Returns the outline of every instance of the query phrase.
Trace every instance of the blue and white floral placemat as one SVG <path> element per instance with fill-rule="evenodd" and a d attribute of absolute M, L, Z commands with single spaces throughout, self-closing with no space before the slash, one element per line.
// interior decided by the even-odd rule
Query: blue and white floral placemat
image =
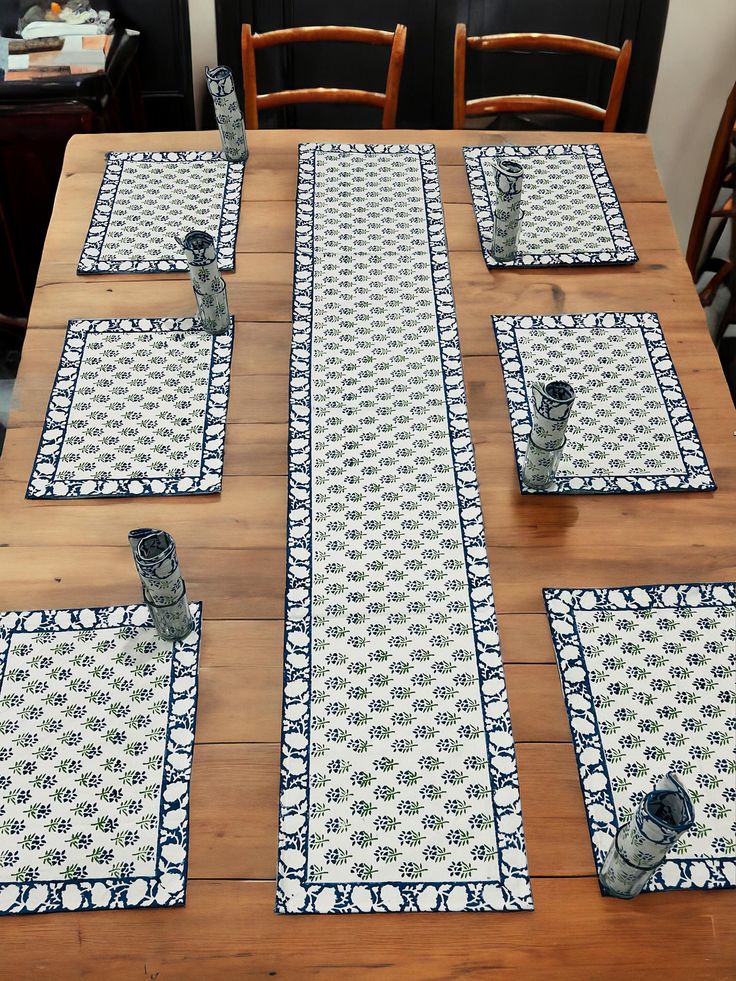
<path fill-rule="evenodd" d="M 522 493 L 641 493 L 661 491 L 710 491 L 716 488 L 687 402 L 684 396 L 656 313 L 606 313 L 492 317 L 504 377 L 517 465 Z M 574 387 L 576 394 L 567 431 L 565 448 L 555 480 L 544 490 L 531 490 L 520 481 L 531 424 L 531 403 L 527 387 L 533 378 L 545 382 L 564 379 Z"/>
<path fill-rule="evenodd" d="M 696 827 L 680 841 L 672 855 L 650 881 L 646 890 L 736 887 L 736 583 L 716 583 L 592 589 L 546 589 L 544 593 L 580 775 L 598 873 L 618 827 L 629 819 L 639 800 L 668 770 L 679 772 L 695 804 Z"/>
<path fill-rule="evenodd" d="M 110 152 L 77 270 L 78 274 L 188 271 L 187 263 L 175 239 L 193 230 L 207 231 L 217 243 L 219 268 L 223 271 L 233 270 L 243 182 L 244 164 L 228 162 L 220 151 Z"/>
<path fill-rule="evenodd" d="M 434 146 L 305 144 L 299 155 L 293 338 L 291 372 L 287 604 L 277 912 L 285 913 L 532 909 L 515 758 L 466 404 Z"/>
<path fill-rule="evenodd" d="M 161 641 L 144 605 L 101 608 L 0 613 L 0 914 L 34 913 L 183 905 L 185 896 L 188 838 L 189 785 L 194 742 L 201 604 L 191 604 L 196 629 L 183 641 Z"/>
<path fill-rule="evenodd" d="M 528 146 L 504 145 L 464 148 L 465 161 L 484 257 L 488 266 L 561 266 L 632 263 L 638 259 L 629 235 L 619 201 L 610 179 L 598 144 Z M 518 251 L 514 259 L 499 261 L 493 257 L 491 248 L 494 217 L 494 162 L 497 157 L 510 157 L 520 161 L 524 169 Z"/>
<path fill-rule="evenodd" d="M 26 497 L 33 498 L 70 498 L 202 494 L 219 492 L 221 486 L 234 324 L 227 333 L 214 336 L 204 331 L 196 319 L 70 320 Z"/>

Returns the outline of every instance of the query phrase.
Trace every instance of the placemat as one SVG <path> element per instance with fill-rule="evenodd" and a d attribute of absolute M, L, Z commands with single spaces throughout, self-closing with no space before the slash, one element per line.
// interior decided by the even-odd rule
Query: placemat
<path fill-rule="evenodd" d="M 188 832 L 189 785 L 194 741 L 201 604 L 191 604 L 196 629 L 183 642 L 162 642 L 152 625 L 146 605 L 84 609 L 0 613 L 0 869 L 0 914 L 34 913 L 183 905 L 185 897 Z"/>
<path fill-rule="evenodd" d="M 684 396 L 656 313 L 610 313 L 492 317 L 504 377 L 517 465 L 522 493 L 642 493 L 664 491 L 708 491 L 716 489 L 687 401 Z M 544 490 L 530 490 L 520 481 L 531 423 L 531 406 L 528 391 L 530 379 L 567 381 L 575 388 L 576 396 L 567 430 L 567 442 L 555 480 Z"/>
<path fill-rule="evenodd" d="M 30 498 L 72 498 L 219 493 L 221 486 L 234 324 L 227 333 L 214 336 L 203 330 L 196 319 L 70 320 L 26 496 Z"/>
<path fill-rule="evenodd" d="M 670 769 L 679 772 L 695 804 L 696 824 L 646 886 L 646 891 L 733 887 L 736 883 L 736 621 L 736 583 L 717 583 L 628 587 L 609 589 L 545 589 L 544 593 L 574 744 L 598 873 L 618 827 L 628 820 L 638 800 Z"/>
<path fill-rule="evenodd" d="M 639 259 L 630 239 L 620 204 L 606 168 L 599 144 L 527 146 L 504 145 L 463 148 L 466 166 L 484 258 L 488 266 L 560 266 L 633 263 Z M 498 156 L 518 159 L 523 164 L 522 216 L 517 243 L 519 249 L 514 259 L 502 261 L 494 259 L 491 250 L 495 193 L 494 160 Z"/>
<path fill-rule="evenodd" d="M 187 264 L 175 238 L 193 230 L 205 231 L 214 236 L 217 243 L 219 268 L 223 271 L 235 269 L 235 250 L 245 164 L 228 162 L 221 151 L 173 152 L 110 152 L 77 270 L 78 274 L 187 271 Z"/>
<path fill-rule="evenodd" d="M 289 497 L 285 674 L 277 911 L 284 913 L 531 909 L 515 757 L 467 414 L 434 146 L 305 145 L 299 155 L 293 347 L 291 361 Z"/>

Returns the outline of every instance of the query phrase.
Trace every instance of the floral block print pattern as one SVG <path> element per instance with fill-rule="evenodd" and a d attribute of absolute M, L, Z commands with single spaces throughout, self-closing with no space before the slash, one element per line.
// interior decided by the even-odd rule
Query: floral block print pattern
<path fill-rule="evenodd" d="M 531 902 L 514 751 L 467 413 L 434 147 L 420 146 L 305 145 L 300 147 L 291 386 L 287 606 L 279 870 L 278 913 L 531 909 Z"/>
<path fill-rule="evenodd" d="M 670 770 L 678 772 L 695 805 L 696 826 L 681 839 L 646 886 L 646 890 L 736 887 L 736 583 L 645 586 L 614 589 L 548 589 L 544 592 L 576 754 L 598 873 L 618 828 L 629 821 L 641 799 Z"/>
<path fill-rule="evenodd" d="M 70 321 L 27 493 L 28 498 L 67 498 L 216 493 L 221 487 L 234 323 L 227 333 L 214 336 L 203 330 L 196 319 Z"/>
<path fill-rule="evenodd" d="M 632 245 L 620 205 L 597 144 L 524 146 L 502 145 L 463 148 L 484 258 L 488 266 L 552 266 L 632 263 L 639 259 Z M 517 159 L 523 166 L 522 215 L 515 256 L 507 260 L 496 260 L 492 253 L 495 201 L 495 162 L 498 157 Z"/>
<path fill-rule="evenodd" d="M 189 785 L 194 738 L 201 604 L 190 605 L 196 628 L 184 642 L 161 641 L 144 605 L 90 609 L 0 613 L 0 914 L 183 905 L 184 901 L 188 836 Z"/>
<path fill-rule="evenodd" d="M 207 231 L 217 241 L 219 270 L 233 270 L 235 266 L 235 247 L 240 211 L 244 164 L 228 162 L 223 153 L 212 151 L 186 152 L 110 152 L 78 267 L 78 274 L 187 271 L 187 263 L 176 239 L 193 230 Z"/>
<path fill-rule="evenodd" d="M 716 487 L 656 314 L 652 313 L 592 313 L 579 315 L 494 317 L 493 321 L 505 382 L 521 493 L 639 493 L 659 491 L 711 491 Z M 572 385 L 576 395 L 566 434 L 566 444 L 554 481 L 543 490 L 531 490 L 521 478 L 532 421 L 531 383 L 564 381 Z"/>

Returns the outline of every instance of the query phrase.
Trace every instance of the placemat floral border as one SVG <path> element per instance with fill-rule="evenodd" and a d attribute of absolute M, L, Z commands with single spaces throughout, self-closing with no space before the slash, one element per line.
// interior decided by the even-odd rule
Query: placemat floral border
<path fill-rule="evenodd" d="M 465 146 L 463 151 L 482 251 L 487 265 L 491 267 L 507 267 L 572 266 L 626 264 L 637 262 L 639 257 L 633 246 L 621 207 L 598 144 L 515 145 L 496 144 L 483 146 Z M 494 258 L 489 245 L 493 232 L 493 205 L 480 159 L 500 156 L 519 157 L 581 155 L 586 159 L 600 202 L 603 215 L 613 242 L 613 249 L 593 252 L 583 250 L 569 253 L 519 253 L 513 259 L 501 261 Z M 526 220 L 533 220 L 529 215 Z"/>
<path fill-rule="evenodd" d="M 185 258 L 169 259 L 104 260 L 104 265 L 100 257 L 113 212 L 116 195 L 123 176 L 125 161 L 188 162 L 226 159 L 221 151 L 111 151 L 106 154 L 106 165 L 77 268 L 77 275 L 98 275 L 131 273 L 188 272 L 188 267 Z M 245 164 L 227 162 L 225 181 L 217 240 L 218 265 L 221 271 L 235 270 L 235 251 L 239 220 Z M 176 246 L 172 240 L 172 252 Z"/>
<path fill-rule="evenodd" d="M 0 882 L 0 915 L 179 906 L 185 904 L 189 825 L 189 784 L 193 757 L 198 685 L 198 661 L 202 621 L 202 603 L 190 603 L 196 629 L 185 639 L 173 643 L 168 726 L 175 718 L 177 730 L 191 737 L 187 742 L 172 740 L 167 733 L 160 801 L 161 806 L 155 876 L 112 879 L 33 881 L 25 883 Z M 13 636 L 19 633 L 89 630 L 130 626 L 152 626 L 147 606 L 141 605 L 0 613 L 0 691 L 6 662 Z M 167 826 L 166 816 L 182 808 L 182 796 L 167 800 L 167 790 L 183 780 L 187 783 L 183 821 Z"/>
<path fill-rule="evenodd" d="M 92 320 L 69 320 L 64 345 L 44 419 L 44 423 L 25 498 L 61 499 L 105 497 L 167 496 L 218 493 L 221 488 L 235 318 L 231 317 L 231 329 L 226 333 L 212 336 L 212 350 L 209 386 L 202 429 L 202 454 L 199 478 L 164 477 L 79 479 L 58 481 L 44 472 L 51 466 L 56 473 L 60 459 L 80 368 L 84 355 L 86 339 L 91 332 L 141 333 L 155 331 L 203 331 L 195 318 L 151 318 Z"/>
<path fill-rule="evenodd" d="M 575 622 L 575 610 L 633 610 L 724 606 L 736 604 L 736 583 L 722 582 L 708 584 L 694 583 L 605 588 L 544 588 L 543 593 L 575 754 L 597 872 L 601 870 L 606 852 L 595 844 L 594 834 L 604 833 L 614 836 L 618 829 L 618 823 L 596 820 L 591 813 L 591 806 L 601 804 L 615 815 L 614 799 L 610 784 L 601 735 L 597 720 L 583 648 Z M 718 859 L 669 859 L 653 876 L 644 890 L 650 892 L 683 889 L 735 888 L 736 884 L 736 858 Z M 692 866 L 696 865 L 707 868 L 708 876 L 702 886 L 689 878 Z M 604 787 L 597 792 L 586 785 L 586 779 L 594 775 L 604 778 Z M 598 752 L 598 760 L 591 765 L 582 762 L 582 754 L 588 747 Z M 569 680 L 570 668 L 583 671 L 583 680 Z M 589 734 L 574 725 L 575 720 L 582 720 L 594 730 Z M 573 658 L 565 650 L 573 646 L 577 653 Z M 672 876 L 679 873 L 679 880 L 673 884 Z M 575 706 L 571 704 L 570 697 L 575 695 Z"/>
<path fill-rule="evenodd" d="M 717 486 L 710 470 L 691 411 L 683 392 L 657 314 L 650 312 L 595 312 L 591 313 L 552 315 L 496 316 L 491 317 L 502 368 L 521 494 L 602 494 L 713 491 Z M 531 489 L 524 484 L 522 478 L 525 451 L 531 424 L 531 410 L 527 396 L 522 361 L 516 338 L 516 329 L 525 326 L 553 329 L 563 329 L 599 327 L 603 331 L 619 327 L 640 328 L 660 390 L 664 381 L 669 397 L 662 399 L 672 426 L 685 471 L 681 474 L 651 476 L 641 475 L 617 476 L 557 476 L 547 489 Z M 697 445 L 685 451 L 682 446 L 683 439 L 689 439 Z M 614 318 L 613 323 L 603 324 L 603 319 Z M 681 431 L 688 422 L 691 428 L 688 432 Z M 629 322 L 635 317 L 640 323 Z"/>
<path fill-rule="evenodd" d="M 276 913 L 521 910 L 533 908 L 526 859 L 515 753 L 487 559 L 474 563 L 468 549 L 485 549 L 474 457 L 466 451 L 463 463 L 452 448 L 454 472 L 463 507 L 459 507 L 472 614 L 491 777 L 502 778 L 507 801 L 494 801 L 500 882 L 369 883 L 317 884 L 306 882 L 308 822 L 300 822 L 296 830 L 287 829 L 288 818 L 308 815 L 311 639 L 307 626 L 311 618 L 310 572 L 311 568 L 311 448 L 310 443 L 312 302 L 314 263 L 315 156 L 317 152 L 382 154 L 411 153 L 419 157 L 424 187 L 430 260 L 432 267 L 442 370 L 449 413 L 450 441 L 470 435 L 435 151 L 434 145 L 369 145 L 300 143 L 297 189 L 293 328 L 290 370 L 287 562 L 283 714 L 279 819 L 279 860 Z M 514 898 L 503 881 L 511 874 L 523 880 L 528 891 L 522 899 Z M 512 813 L 520 830 L 505 833 L 497 818 Z M 505 851 L 522 859 L 524 864 L 503 868 Z M 503 734 L 503 748 L 491 744 L 494 734 Z M 497 766 L 500 757 L 511 765 L 505 772 Z M 479 612 L 491 613 L 483 620 Z"/>

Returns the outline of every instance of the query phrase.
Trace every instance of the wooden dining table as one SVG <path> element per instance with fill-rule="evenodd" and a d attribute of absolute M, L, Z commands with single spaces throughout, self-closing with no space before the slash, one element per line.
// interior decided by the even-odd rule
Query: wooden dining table
<path fill-rule="evenodd" d="M 23 499 L 68 318 L 192 316 L 192 289 L 186 274 L 75 275 L 108 150 L 201 150 L 220 146 L 216 132 L 76 135 L 68 146 L 36 288 L 0 469 L 0 609 L 13 610 L 138 603 L 141 594 L 126 537 L 130 528 L 163 527 L 174 535 L 190 598 L 205 603 L 193 776 L 187 897 L 185 907 L 0 917 L 0 979 L 232 979 L 483 979 L 498 976 L 523 979 L 736 979 L 736 891 L 672 891 L 620 902 L 600 895 L 568 724 L 543 603 L 541 588 L 719 581 L 736 579 L 736 416 L 676 235 L 646 135 L 531 132 L 251 131 L 234 272 L 225 276 L 236 329 L 222 493 L 208 496 L 56 501 Z M 288 375 L 298 143 L 305 141 L 436 144 L 468 398 L 516 748 L 535 911 L 509 913 L 435 913 L 278 916 L 274 913 L 285 565 Z M 552 314 L 608 310 L 657 312 L 719 489 L 715 492 L 593 496 L 520 496 L 502 376 L 489 317 L 494 314 Z M 482 258 L 462 155 L 463 144 L 599 142 L 640 260 L 624 267 L 489 269 Z"/>

